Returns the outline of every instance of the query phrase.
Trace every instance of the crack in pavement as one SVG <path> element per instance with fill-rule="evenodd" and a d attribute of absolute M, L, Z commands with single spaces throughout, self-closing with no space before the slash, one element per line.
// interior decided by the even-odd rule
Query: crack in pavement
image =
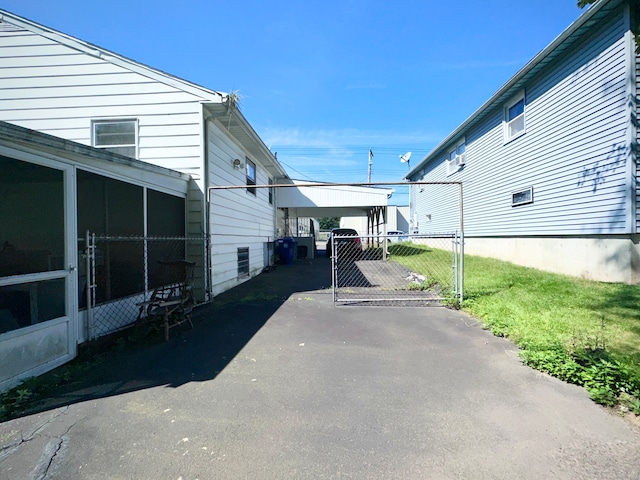
<path fill-rule="evenodd" d="M 69 442 L 69 431 L 78 423 L 74 421 L 60 437 L 53 439 L 45 446 L 44 450 L 39 462 L 33 470 L 30 476 L 32 480 L 46 480 L 50 472 L 54 471 L 56 459 L 61 458 Z"/>
<path fill-rule="evenodd" d="M 31 429 L 25 436 L 21 431 L 20 434 L 20 438 L 7 444 L 0 446 L 0 460 L 12 454 L 23 445 L 29 442 L 39 435 L 52 423 L 59 417 L 67 413 L 69 406 L 66 406 L 56 412 L 45 421 Z"/>

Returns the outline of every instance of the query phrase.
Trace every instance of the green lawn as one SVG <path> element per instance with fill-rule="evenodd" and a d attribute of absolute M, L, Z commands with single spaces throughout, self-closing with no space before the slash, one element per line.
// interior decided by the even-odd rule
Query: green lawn
<path fill-rule="evenodd" d="M 640 367 L 640 286 L 636 286 L 588 281 L 514 265 L 510 263 L 481 257 L 465 256 L 465 298 L 463 309 L 481 320 L 497 334 L 506 336 L 524 348 L 558 343 L 569 349 L 584 347 L 604 347 L 618 357 Z"/>
<path fill-rule="evenodd" d="M 464 300 L 462 309 L 482 321 L 494 334 L 507 337 L 522 348 L 521 355 L 525 363 L 563 379 L 586 387 L 594 400 L 607 405 L 622 405 L 640 415 L 640 286 L 594 282 L 532 269 L 497 260 L 466 255 L 464 264 L 465 270 Z M 420 266 L 442 258 L 444 252 L 414 245 L 412 254 L 401 261 L 419 270 Z"/>

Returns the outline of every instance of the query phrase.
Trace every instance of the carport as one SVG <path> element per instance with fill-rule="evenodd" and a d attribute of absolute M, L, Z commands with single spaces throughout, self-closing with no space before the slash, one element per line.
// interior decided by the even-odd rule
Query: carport
<path fill-rule="evenodd" d="M 388 201 L 393 193 L 393 189 L 380 186 L 340 185 L 294 180 L 291 185 L 282 185 L 289 188 L 279 188 L 276 197 L 276 206 L 284 212 L 285 220 L 289 218 L 322 217 L 367 217 L 367 234 L 373 235 L 378 232 L 381 224 L 385 229 Z"/>

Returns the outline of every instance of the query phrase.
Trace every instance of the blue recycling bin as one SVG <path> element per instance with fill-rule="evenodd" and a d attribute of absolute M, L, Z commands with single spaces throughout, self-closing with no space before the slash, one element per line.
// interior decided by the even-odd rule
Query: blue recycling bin
<path fill-rule="evenodd" d="M 293 264 L 295 256 L 295 239 L 290 237 L 285 237 L 277 240 L 277 253 L 280 258 L 280 261 L 285 264 Z"/>

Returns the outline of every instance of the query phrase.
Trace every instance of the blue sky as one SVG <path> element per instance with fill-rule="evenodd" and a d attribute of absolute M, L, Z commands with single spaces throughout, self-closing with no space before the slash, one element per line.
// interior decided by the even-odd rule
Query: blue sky
<path fill-rule="evenodd" d="M 235 90 L 242 96 L 241 111 L 294 178 L 336 182 L 366 182 L 369 147 L 374 151 L 372 182 L 400 182 L 408 166 L 400 163 L 399 156 L 411 150 L 415 164 L 489 98 L 504 83 L 580 15 L 575 0 L 502 0 L 468 1 L 416 0 L 266 1 L 260 0 L 188 1 L 3 0 L 1 8 L 219 92 Z M 404 203 L 400 192 L 395 201 Z"/>

